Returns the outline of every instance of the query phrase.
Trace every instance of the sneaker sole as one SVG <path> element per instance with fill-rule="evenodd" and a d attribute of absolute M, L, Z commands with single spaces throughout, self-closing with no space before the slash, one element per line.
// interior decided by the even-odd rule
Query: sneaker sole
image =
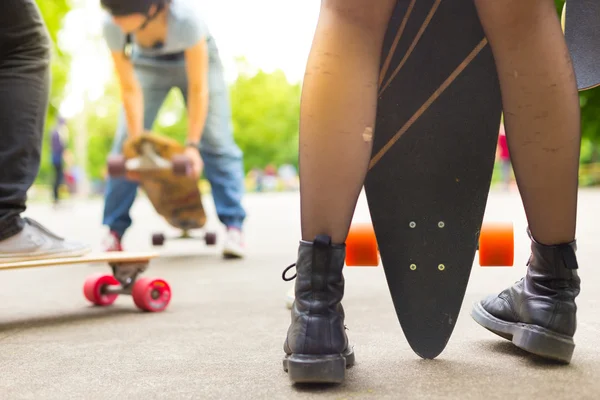
<path fill-rule="evenodd" d="M 530 353 L 552 360 L 567 364 L 571 361 L 575 346 L 574 342 L 572 337 L 556 333 L 542 327 L 529 324 L 508 322 L 498 319 L 484 309 L 481 303 L 476 303 L 473 307 L 471 313 L 471 317 L 480 325 L 495 334 L 509 340 L 518 347 Z"/>
<path fill-rule="evenodd" d="M 335 355 L 326 355 L 320 356 L 312 355 L 292 354 L 285 357 L 283 361 L 283 367 L 285 372 L 287 372 L 290 379 L 293 383 L 315 383 L 319 384 L 328 383 L 338 384 L 343 382 L 345 378 L 345 371 L 353 366 L 355 362 L 355 357 L 352 349 L 348 349 L 347 353 Z"/>

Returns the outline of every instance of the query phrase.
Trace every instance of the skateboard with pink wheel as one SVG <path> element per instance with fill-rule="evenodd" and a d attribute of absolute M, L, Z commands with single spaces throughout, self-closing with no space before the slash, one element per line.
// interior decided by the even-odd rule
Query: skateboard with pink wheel
<path fill-rule="evenodd" d="M 175 140 L 149 133 L 136 138 L 127 140 L 123 146 L 123 153 L 109 156 L 108 163 L 108 172 L 111 177 L 123 177 L 129 172 L 135 172 L 140 184 L 156 211 L 171 225 L 181 230 L 181 234 L 167 239 L 203 239 L 207 245 L 215 245 L 217 238 L 215 232 L 206 232 L 201 236 L 192 236 L 191 231 L 203 228 L 206 222 L 206 216 L 202 201 L 197 179 L 191 176 L 191 165 L 184 153 L 185 148 Z M 167 238 L 164 233 L 153 233 L 151 243 L 155 246 L 162 246 Z"/>
<path fill-rule="evenodd" d="M 62 258 L 4 262 L 0 262 L 0 270 L 4 270 L 72 265 L 77 264 L 89 264 L 108 263 L 113 273 L 109 274 L 98 273 L 88 277 L 84 284 L 83 291 L 85 298 L 94 305 L 101 306 L 110 306 L 115 302 L 119 295 L 131 295 L 136 306 L 141 310 L 151 312 L 159 312 L 166 309 L 171 299 L 171 288 L 164 279 L 146 277 L 139 279 L 140 274 L 144 273 L 148 267 L 150 260 L 159 255 L 154 253 L 105 252 L 107 253 L 89 254 L 83 256 Z"/>

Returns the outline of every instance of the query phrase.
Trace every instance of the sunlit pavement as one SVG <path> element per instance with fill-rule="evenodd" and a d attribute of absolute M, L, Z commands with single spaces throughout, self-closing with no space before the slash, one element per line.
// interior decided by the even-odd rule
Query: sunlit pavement
<path fill-rule="evenodd" d="M 600 390 L 600 267 L 596 261 L 600 253 L 600 190 L 583 190 L 580 196 L 578 242 L 582 293 L 578 299 L 579 317 L 575 354 L 571 366 L 552 365 L 530 357 L 506 342 L 481 328 L 468 315 L 472 303 L 486 294 L 500 291 L 523 276 L 528 253 L 525 218 L 518 195 L 514 192 L 492 191 L 485 219 L 514 221 L 516 233 L 516 266 L 512 268 L 482 268 L 475 263 L 463 309 L 446 350 L 434 361 L 421 360 L 408 346 L 395 316 L 382 268 L 347 268 L 345 306 L 350 339 L 356 348 L 357 365 L 349 371 L 346 383 L 338 387 L 294 388 L 282 369 L 283 341 L 289 322 L 289 312 L 285 307 L 285 295 L 291 284 L 281 280 L 281 271 L 295 260 L 299 230 L 299 199 L 297 193 L 248 195 L 245 201 L 248 212 L 247 228 L 248 258 L 243 261 L 223 261 L 219 249 L 205 246 L 201 241 L 168 242 L 146 275 L 165 278 L 173 289 L 173 300 L 167 312 L 156 314 L 138 312 L 130 297 L 122 297 L 110 308 L 91 308 L 81 294 L 84 277 L 96 271 L 109 271 L 107 267 L 89 265 L 9 271 L 0 274 L 0 399 L 289 399 L 293 398 L 422 399 L 596 399 Z M 98 245 L 106 232 L 101 225 L 102 203 L 96 200 L 53 210 L 50 205 L 32 204 L 27 213 L 62 234 Z M 150 235 L 168 227 L 141 196 L 133 208 L 134 225 L 124 241 L 128 251 L 151 250 Z M 360 200 L 355 220 L 369 220 L 365 197 Z M 215 216 L 211 198 L 206 198 L 209 214 Z M 223 233 L 214 216 L 209 224 Z"/>

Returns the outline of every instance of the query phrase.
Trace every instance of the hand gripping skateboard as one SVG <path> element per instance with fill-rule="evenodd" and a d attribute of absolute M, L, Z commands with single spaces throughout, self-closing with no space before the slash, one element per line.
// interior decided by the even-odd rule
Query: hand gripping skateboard
<path fill-rule="evenodd" d="M 137 138 L 127 140 L 123 146 L 123 155 L 111 155 L 108 160 L 108 170 L 110 175 L 116 177 L 124 176 L 128 171 L 137 172 L 141 186 L 158 213 L 165 218 L 170 225 L 181 230 L 182 234 L 173 239 L 186 239 L 195 238 L 190 234 L 191 230 L 203 228 L 206 222 L 206 217 L 197 180 L 191 174 L 191 165 L 184 153 L 184 147 L 172 139 L 152 134 L 146 134 Z M 159 246 L 163 245 L 166 238 L 163 233 L 155 233 L 152 237 L 152 245 Z M 207 245 L 214 245 L 216 241 L 216 234 L 212 232 L 206 232 L 203 238 Z"/>

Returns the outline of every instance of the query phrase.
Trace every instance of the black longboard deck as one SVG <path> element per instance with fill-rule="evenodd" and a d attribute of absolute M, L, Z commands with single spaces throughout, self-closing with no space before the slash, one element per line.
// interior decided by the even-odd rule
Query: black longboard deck
<path fill-rule="evenodd" d="M 571 55 L 576 76 L 578 89 L 582 91 L 596 87 L 600 85 L 600 3 L 596 0 L 568 0 L 563 9 L 563 27 L 565 35 L 565 39 Z"/>
<path fill-rule="evenodd" d="M 365 184 L 366 195 L 389 288 L 400 324 L 410 345 L 417 354 L 424 358 L 434 358 L 443 351 L 455 326 L 465 293 L 474 259 L 490 186 L 501 115 L 501 101 L 498 79 L 493 56 L 486 40 L 472 0 L 399 0 L 387 31 L 382 54 L 382 74 L 372 157 Z"/>

